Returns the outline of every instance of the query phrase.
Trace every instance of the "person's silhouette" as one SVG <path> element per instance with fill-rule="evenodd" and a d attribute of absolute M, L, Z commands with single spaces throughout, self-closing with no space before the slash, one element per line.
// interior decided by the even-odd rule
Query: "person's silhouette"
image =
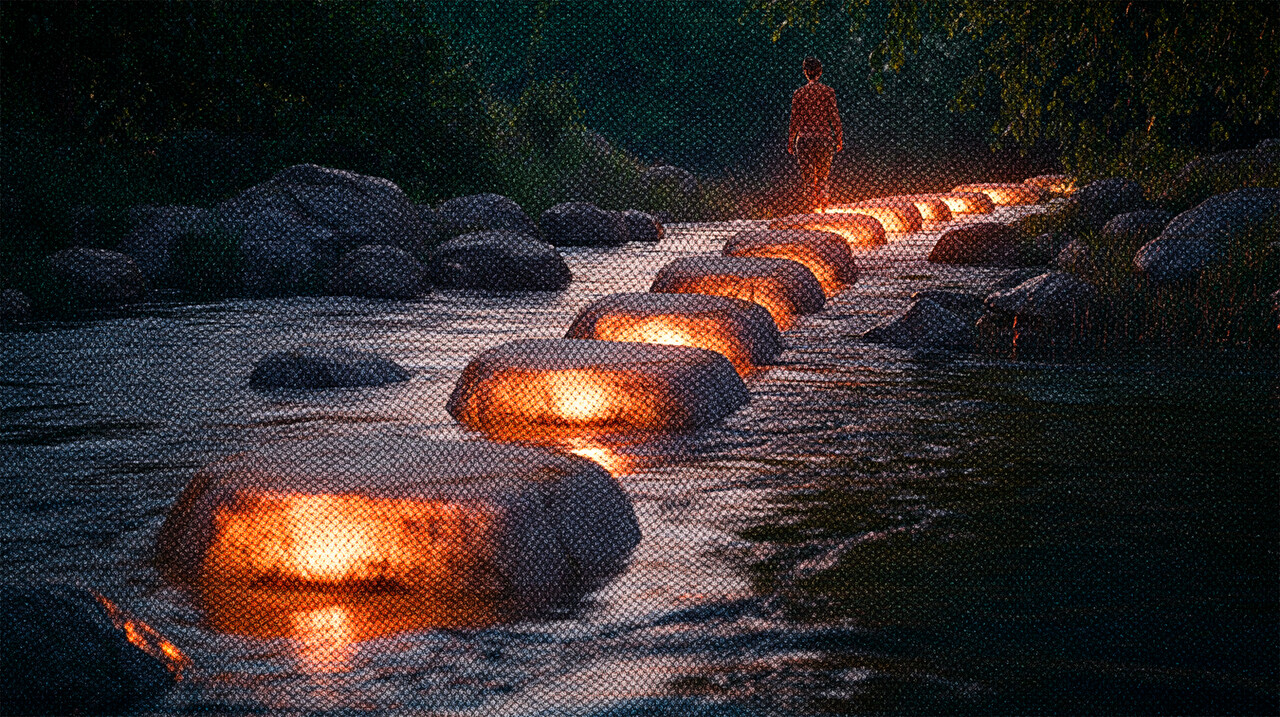
<path fill-rule="evenodd" d="M 808 83 L 793 93 L 787 151 L 795 156 L 799 165 L 801 177 L 801 197 L 807 208 L 817 212 L 825 209 L 829 200 L 828 180 L 834 154 L 843 149 L 843 134 L 834 91 L 828 86 L 817 81 L 822 73 L 822 64 L 815 56 L 804 59 L 802 67 Z"/>

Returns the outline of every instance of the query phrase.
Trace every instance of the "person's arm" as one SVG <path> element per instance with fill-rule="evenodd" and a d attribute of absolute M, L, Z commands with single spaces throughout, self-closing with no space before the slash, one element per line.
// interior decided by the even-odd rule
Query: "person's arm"
<path fill-rule="evenodd" d="M 788 154 L 795 154 L 795 141 L 797 133 L 798 115 L 797 101 L 798 95 L 793 93 L 787 143 L 787 150 Z"/>
<path fill-rule="evenodd" d="M 838 152 L 842 151 L 843 145 L 843 132 L 841 120 L 838 110 L 834 91 L 832 91 L 830 98 L 830 119 L 833 129 L 836 142 L 836 146 L 835 151 Z"/>

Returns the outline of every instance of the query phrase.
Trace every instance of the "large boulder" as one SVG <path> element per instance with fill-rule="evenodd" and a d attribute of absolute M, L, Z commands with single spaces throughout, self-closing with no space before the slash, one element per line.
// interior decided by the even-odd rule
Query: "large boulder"
<path fill-rule="evenodd" d="M 437 225 L 443 237 L 451 238 L 466 234 L 485 231 L 507 231 L 519 233 L 535 238 L 541 238 L 537 227 L 520 206 L 507 197 L 490 193 L 453 198 L 442 203 L 436 210 Z"/>
<path fill-rule="evenodd" d="M 1090 249 L 1081 239 L 1075 237 L 1059 253 L 1053 263 L 1055 268 L 1078 275 L 1085 274 L 1092 270 L 1093 266 Z"/>
<path fill-rule="evenodd" d="M 707 294 L 752 301 L 767 309 L 780 329 L 789 329 L 798 315 L 820 311 L 826 300 L 821 284 L 812 273 L 801 263 L 785 259 L 729 256 L 692 256 L 671 261 L 659 271 L 649 291 L 657 293 L 688 293 Z"/>
<path fill-rule="evenodd" d="M 636 210 L 627 210 L 619 213 L 621 218 L 627 230 L 629 241 L 648 242 L 658 242 L 664 237 L 664 226 L 654 215 Z"/>
<path fill-rule="evenodd" d="M 511 342 L 480 354 L 465 368 L 447 404 L 448 411 L 463 425 L 501 439 L 550 440 L 559 437 L 608 434 L 647 434 L 703 428 L 716 423 L 749 400 L 747 389 L 728 359 L 716 352 L 680 345 L 569 339 L 530 339 Z"/>
<path fill-rule="evenodd" d="M 624 221 L 618 214 L 602 210 L 588 202 L 564 202 L 548 209 L 540 216 L 540 227 L 548 242 L 558 246 L 574 245 L 593 246 L 615 246 L 628 242 L 629 232 Z"/>
<path fill-rule="evenodd" d="M 1179 173 L 1170 183 L 1165 192 L 1165 199 L 1173 203 L 1194 203 L 1212 195 L 1243 187 L 1264 186 L 1276 179 L 1276 173 L 1280 166 L 1280 147 L 1269 145 L 1264 141 L 1255 148 L 1232 150 L 1194 159 L 1186 164 Z"/>
<path fill-rule="evenodd" d="M 256 364 L 249 377 L 249 386 L 263 390 L 288 389 L 323 389 L 377 386 L 409 380 L 410 373 L 394 362 L 375 353 L 355 350 L 343 347 L 304 346 L 296 349 L 269 354 Z"/>
<path fill-rule="evenodd" d="M 269 209 L 245 219 L 241 249 L 243 260 L 242 282 L 245 292 L 251 296 L 285 296 L 313 292 L 318 288 L 323 264 L 322 257 L 327 256 L 337 243 L 333 232 L 314 223 L 309 223 L 297 214 L 274 209 Z"/>
<path fill-rule="evenodd" d="M 638 342 L 690 346 L 716 351 L 730 360 L 741 375 L 755 367 L 773 362 L 782 350 L 781 335 L 766 309 L 754 303 L 726 297 L 696 294 L 628 293 L 610 295 L 587 306 L 577 316 L 566 334 L 567 338 Z"/>
<path fill-rule="evenodd" d="M 435 284 L 442 287 L 515 291 L 554 291 L 567 287 L 572 280 L 570 269 L 554 246 L 520 233 L 505 231 L 483 231 L 463 235 L 445 242 L 434 249 L 428 261 L 429 272 Z"/>
<path fill-rule="evenodd" d="M 1253 231 L 1265 231 L 1275 235 L 1280 229 L 1280 188 L 1245 188 L 1211 197 L 1193 209 L 1177 215 L 1156 238 L 1141 247 L 1134 258 L 1135 266 L 1150 278 L 1159 281 L 1171 281 L 1196 276 L 1207 267 L 1224 259 L 1231 245 Z"/>
<path fill-rule="evenodd" d="M 945 350 L 972 351 L 974 346 L 974 326 L 976 319 L 962 316 L 927 298 L 920 298 L 913 302 L 903 316 L 890 319 L 865 332 L 862 337 L 865 342 L 882 343 L 900 348 L 916 350 Z"/>
<path fill-rule="evenodd" d="M 910 296 L 914 301 L 927 300 L 931 301 L 961 318 L 970 324 L 974 323 L 984 313 L 984 298 L 978 295 L 961 292 L 942 290 L 924 290 L 915 292 Z"/>
<path fill-rule="evenodd" d="M 137 622 L 125 623 L 122 612 L 114 616 L 105 603 L 83 588 L 40 584 L 0 584 L 0 607 L 5 617 L 5 629 L 0 632 L 0 647 L 4 655 L 4 666 L 0 673 L 0 714 L 118 714 L 163 694 L 176 680 L 167 664 L 130 641 L 131 635 L 140 642 L 150 631 Z"/>
<path fill-rule="evenodd" d="M 1068 201 L 1069 206 L 1081 226 L 1094 230 L 1100 229 L 1110 220 L 1117 215 L 1147 208 L 1148 204 L 1143 195 L 1142 188 L 1132 180 L 1117 177 L 1094 181 L 1077 190 Z"/>
<path fill-rule="evenodd" d="M 423 293 L 427 286 L 424 267 L 414 256 L 401 249 L 383 245 L 364 245 L 348 253 L 339 261 L 329 285 L 329 293 L 333 295 L 388 299 L 412 299 Z"/>
<path fill-rule="evenodd" d="M 119 250 L 133 258 L 148 282 L 157 287 L 178 287 L 183 280 L 174 264 L 179 250 L 178 244 L 182 236 L 191 230 L 210 224 L 213 215 L 207 210 L 191 206 L 148 206 L 134 208 L 130 211 L 132 230 L 120 243 Z"/>
<path fill-rule="evenodd" d="M 127 255 L 102 249 L 73 248 L 57 252 L 49 258 L 49 268 L 59 287 L 76 306 L 83 308 L 95 308 L 112 307 L 141 300 L 147 288 L 146 282 L 135 261 Z"/>
<path fill-rule="evenodd" d="M 1173 217 L 1171 213 L 1156 209 L 1124 213 L 1113 217 L 1103 228 L 1099 237 L 1099 244 L 1103 247 L 1129 254 L 1160 235 Z"/>
<path fill-rule="evenodd" d="M 956 227 L 943 233 L 929 254 L 928 261 L 932 263 L 958 264 L 980 266 L 1018 266 L 1021 262 L 1019 245 L 1020 233 L 1009 226 L 995 222 L 979 222 Z"/>
<path fill-rule="evenodd" d="M 232 456 L 200 470 L 186 487 L 159 531 L 156 561 L 165 577 L 242 613 L 266 594 L 309 592 L 356 596 L 356 608 L 382 594 L 407 597 L 400 603 L 426 615 L 426 627 L 483 624 L 526 616 L 564 605 L 601 586 L 624 568 L 641 535 L 630 499 L 611 476 L 590 460 L 538 447 L 479 441 L 445 441 L 365 433 L 281 443 Z M 414 617 L 395 613 L 383 619 L 409 621 Z"/>
<path fill-rule="evenodd" d="M 1051 271 L 1029 279 L 1011 288 L 995 292 L 988 296 L 985 302 L 988 308 L 1012 316 L 1049 321 L 1071 321 L 1083 315 L 1097 297 L 1097 291 L 1093 286 L 1068 273 Z"/>
<path fill-rule="evenodd" d="M 856 280 L 858 273 L 848 244 L 844 238 L 829 231 L 758 229 L 738 233 L 725 244 L 722 253 L 728 256 L 748 256 L 787 259 L 801 263 L 813 273 L 829 297 Z"/>
<path fill-rule="evenodd" d="M 32 308 L 30 300 L 22 291 L 15 289 L 0 290 L 0 326 L 12 325 L 23 322 L 30 317 Z"/>

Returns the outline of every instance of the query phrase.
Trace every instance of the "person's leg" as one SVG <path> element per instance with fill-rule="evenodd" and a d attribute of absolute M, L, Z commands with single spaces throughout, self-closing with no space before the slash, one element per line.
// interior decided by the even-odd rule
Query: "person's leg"
<path fill-rule="evenodd" d="M 834 156 L 834 150 L 830 143 L 822 142 L 816 154 L 814 183 L 815 181 L 816 211 L 825 210 L 830 204 L 830 195 L 829 178 Z"/>
<path fill-rule="evenodd" d="M 802 202 L 805 211 L 815 211 L 821 208 L 821 184 L 820 177 L 822 170 L 825 147 L 823 142 L 810 138 L 797 138 L 796 156 L 800 164 L 801 173 Z"/>

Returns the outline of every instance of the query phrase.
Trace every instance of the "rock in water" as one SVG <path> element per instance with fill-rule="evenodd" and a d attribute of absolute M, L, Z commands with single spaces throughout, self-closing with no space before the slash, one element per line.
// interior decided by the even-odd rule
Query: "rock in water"
<path fill-rule="evenodd" d="M 538 228 L 521 207 L 512 200 L 502 195 L 487 193 L 460 197 L 445 201 L 436 210 L 437 225 L 444 237 L 449 238 L 484 231 L 507 231 L 519 233 L 537 239 L 541 238 Z"/>
<path fill-rule="evenodd" d="M 0 609 L 4 610 L 6 625 L 0 637 L 4 655 L 4 668 L 0 672 L 0 714 L 116 714 L 163 694 L 176 680 L 165 664 L 130 642 L 124 630 L 117 626 L 104 605 L 92 594 L 78 587 L 29 584 L 0 584 Z"/>
<path fill-rule="evenodd" d="M 985 299 L 988 307 L 1014 316 L 1045 320 L 1072 320 L 1082 315 L 1097 296 L 1097 291 L 1093 286 L 1070 274 L 1062 272 L 1049 272 L 1024 281 L 1014 287 L 993 293 Z"/>
<path fill-rule="evenodd" d="M 1095 230 L 1100 229 L 1110 220 L 1117 215 L 1147 208 L 1147 204 L 1140 186 L 1131 180 L 1120 178 L 1109 178 L 1089 183 L 1074 193 L 1068 202 L 1069 208 L 1076 213 L 1077 220 L 1085 227 Z"/>
<path fill-rule="evenodd" d="M 916 301 L 923 300 L 930 300 L 971 324 L 981 316 L 984 310 L 984 301 L 981 296 L 959 292 L 942 290 L 926 290 L 913 293 L 911 298 Z"/>
<path fill-rule="evenodd" d="M 1060 270 L 1076 274 L 1085 274 L 1093 268 L 1088 246 L 1076 237 L 1060 251 L 1054 262 L 1054 266 Z"/>
<path fill-rule="evenodd" d="M 664 226 L 653 215 L 635 210 L 627 210 L 619 213 L 627 229 L 629 241 L 648 242 L 658 242 L 664 237 Z"/>
<path fill-rule="evenodd" d="M 976 318 L 970 320 L 947 309 L 928 297 L 914 301 L 903 316 L 891 319 L 863 333 L 863 341 L 888 344 L 899 348 L 919 350 L 945 350 L 972 351 L 974 346 L 974 325 Z"/>
<path fill-rule="evenodd" d="M 1135 266 L 1153 280 L 1170 281 L 1196 276 L 1207 267 L 1224 259 L 1231 245 L 1253 231 L 1277 231 L 1280 218 L 1280 188 L 1245 188 L 1210 197 L 1195 208 L 1177 215 L 1158 236 L 1140 248 L 1134 259 Z"/>
<path fill-rule="evenodd" d="M 543 234 L 551 244 L 559 246 L 572 245 L 595 246 L 614 246 L 626 243 L 629 237 L 627 226 L 619 215 L 602 210 L 587 202 L 566 202 L 551 207 L 541 215 L 540 223 Z"/>
<path fill-rule="evenodd" d="M 434 250 L 429 260 L 429 270 L 434 282 L 441 287 L 497 290 L 504 291 L 547 291 L 564 289 L 572 280 L 570 269 L 554 246 L 522 234 L 506 231 L 484 231 L 460 236 L 445 242 Z"/>
<path fill-rule="evenodd" d="M 27 320 L 31 314 L 31 302 L 23 292 L 15 289 L 0 290 L 0 327 L 17 324 Z"/>
<path fill-rule="evenodd" d="M 620 573 L 641 536 L 630 499 L 613 478 L 589 460 L 537 447 L 478 441 L 440 441 L 407 436 L 378 436 L 365 434 L 280 443 L 233 456 L 198 471 L 179 498 L 158 534 L 156 560 L 166 578 L 205 593 L 306 590 L 363 596 L 385 592 L 407 595 L 431 608 L 437 626 L 483 622 L 520 618 L 580 597 Z M 343 526 L 340 537 L 332 533 L 333 526 Z"/>
<path fill-rule="evenodd" d="M 107 308 L 141 300 L 146 290 L 145 279 L 132 258 L 124 254 L 100 249 L 73 248 L 60 251 L 50 257 L 49 262 L 51 273 L 72 302 L 80 308 Z"/>
<path fill-rule="evenodd" d="M 322 389 L 378 386 L 410 379 L 409 372 L 395 363 L 372 352 L 358 351 L 343 347 L 306 346 L 293 350 L 270 354 L 259 361 L 250 374 L 249 385 L 258 389 Z"/>
<path fill-rule="evenodd" d="M 722 251 L 726 256 L 747 256 L 788 259 L 802 264 L 811 271 L 818 280 L 827 296 L 832 296 L 856 280 L 858 273 L 847 241 L 838 234 L 826 231 L 761 229 L 742 232 L 727 241 Z"/>
<path fill-rule="evenodd" d="M 709 294 L 751 301 L 767 309 L 780 329 L 789 329 L 797 315 L 813 313 L 821 310 L 826 300 L 820 281 L 803 264 L 785 259 L 729 256 L 691 256 L 672 261 L 660 270 L 649 291 L 656 293 L 686 293 Z"/>
<path fill-rule="evenodd" d="M 1114 216 L 1103 228 L 1099 239 L 1101 246 L 1128 253 L 1136 250 L 1159 235 L 1173 217 L 1171 213 L 1161 210 L 1142 210 Z"/>
<path fill-rule="evenodd" d="M 426 289 L 425 272 L 421 263 L 406 251 L 394 247 L 378 245 L 364 245 L 348 253 L 340 260 L 330 283 L 329 292 L 334 295 L 389 299 L 410 299 L 419 296 Z"/>
<path fill-rule="evenodd" d="M 1006 225 L 994 222 L 980 222 L 953 228 L 943 233 L 929 254 L 928 261 L 932 263 L 940 263 L 999 267 L 1020 265 L 1019 248 L 1019 233 Z"/>
<path fill-rule="evenodd" d="M 516 340 L 480 354 L 466 367 L 449 400 L 447 410 L 463 425 L 501 439 L 544 440 L 560 435 L 639 434 L 688 430 L 709 426 L 731 413 L 748 400 L 747 389 L 727 358 L 713 351 L 676 345 L 569 339 Z"/>

